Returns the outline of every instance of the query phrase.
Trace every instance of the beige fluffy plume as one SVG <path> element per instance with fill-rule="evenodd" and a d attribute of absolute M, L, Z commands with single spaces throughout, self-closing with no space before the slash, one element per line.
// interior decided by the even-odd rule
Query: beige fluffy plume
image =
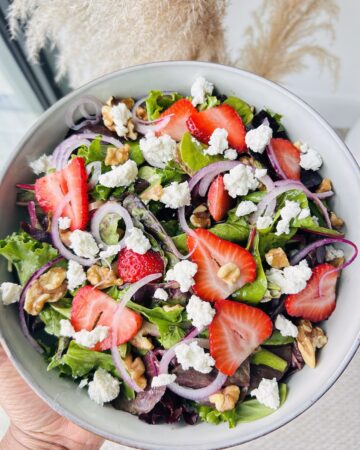
<path fill-rule="evenodd" d="M 36 61 L 39 50 L 48 44 L 56 47 L 58 51 L 57 64 L 57 79 L 67 75 L 72 87 L 77 87 L 94 78 L 121 68 L 150 61 L 169 60 L 198 60 L 220 62 L 226 62 L 222 18 L 225 12 L 226 0 L 60 0 L 14 0 L 10 7 L 8 15 L 11 34 L 16 37 L 19 25 L 24 26 L 28 54 L 31 61 Z"/>

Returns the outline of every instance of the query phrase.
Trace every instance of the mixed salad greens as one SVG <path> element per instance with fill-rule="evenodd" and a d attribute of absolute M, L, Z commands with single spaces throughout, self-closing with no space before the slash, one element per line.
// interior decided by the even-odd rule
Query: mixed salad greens
<path fill-rule="evenodd" d="M 320 175 L 321 155 L 307 143 L 291 141 L 282 123 L 282 116 L 267 109 L 257 110 L 240 98 L 217 94 L 212 83 L 199 76 L 187 98 L 180 93 L 154 90 L 140 99 L 110 97 L 106 104 L 91 96 L 80 97 L 67 111 L 68 136 L 52 152 L 29 164 L 37 176 L 34 184 L 19 184 L 17 203 L 27 207 L 29 219 L 20 224 L 20 230 L 0 241 L 0 254 L 8 260 L 9 270 L 15 267 L 18 283 L 4 282 L 0 287 L 3 304 L 18 303 L 20 323 L 29 343 L 44 355 L 49 370 L 57 370 L 61 376 L 70 377 L 100 405 L 111 402 L 112 407 L 138 415 L 149 424 L 184 420 L 190 425 L 202 420 L 214 424 L 227 422 L 230 427 L 267 416 L 277 410 L 286 399 L 286 379 L 305 365 L 315 368 L 317 349 L 326 345 L 327 337 L 318 323 L 328 318 L 336 307 L 336 286 L 341 270 L 354 260 L 358 248 L 341 232 L 344 222 L 328 206 L 333 193 L 331 180 Z M 355 253 L 346 261 L 343 250 L 333 244 L 351 245 Z"/>

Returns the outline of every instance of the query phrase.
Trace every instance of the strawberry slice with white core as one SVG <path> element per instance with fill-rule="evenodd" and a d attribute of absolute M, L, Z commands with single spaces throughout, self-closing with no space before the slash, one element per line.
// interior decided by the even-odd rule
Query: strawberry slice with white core
<path fill-rule="evenodd" d="M 221 372 L 229 376 L 233 375 L 246 358 L 250 356 L 260 344 L 266 340 L 271 335 L 273 326 L 270 317 L 260 309 L 251 306 L 228 300 L 220 300 L 215 303 L 216 315 L 209 327 L 210 354 L 214 358 L 216 368 Z"/>
<path fill-rule="evenodd" d="M 295 180 L 300 180 L 300 174 L 301 170 L 300 165 L 300 150 L 292 144 L 289 140 L 286 139 L 276 138 L 271 139 L 271 144 L 273 152 L 281 169 L 287 178 Z"/>
<path fill-rule="evenodd" d="M 214 301 L 227 298 L 234 292 L 242 286 L 255 280 L 256 276 L 256 263 L 252 255 L 246 250 L 238 245 L 220 238 L 207 230 L 199 228 L 200 229 L 194 230 L 194 234 L 187 237 L 187 243 L 191 256 L 191 260 L 198 265 L 198 270 L 194 278 L 196 283 L 193 287 L 194 292 L 203 299 L 210 301 Z"/>

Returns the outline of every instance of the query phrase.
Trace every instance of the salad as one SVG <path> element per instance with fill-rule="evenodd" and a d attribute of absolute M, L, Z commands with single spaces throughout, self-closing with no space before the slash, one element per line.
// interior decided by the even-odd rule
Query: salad
<path fill-rule="evenodd" d="M 331 209 L 332 181 L 319 173 L 323 158 L 310 144 L 289 139 L 280 114 L 267 109 L 258 110 L 239 97 L 220 95 L 209 81 L 199 76 L 191 87 L 190 94 L 154 90 L 140 99 L 110 97 L 105 104 L 88 95 L 73 102 L 65 117 L 69 135 L 49 154 L 29 163 L 36 177 L 33 184 L 18 184 L 17 205 L 27 208 L 28 219 L 20 223 L 20 229 L 0 241 L 0 250 L 17 282 L 3 282 L 0 289 L 3 304 L 18 303 L 20 325 L 30 345 L 42 353 L 49 369 L 71 379 L 99 405 L 105 405 L 134 414 L 149 424 L 204 421 L 214 424 L 225 422 L 231 427 L 275 413 L 286 399 L 288 378 L 306 365 L 315 369 L 319 351 L 328 341 L 321 322 L 329 318 L 336 308 L 336 288 L 341 271 L 357 257 L 357 246 L 343 236 L 344 221 Z M 340 244 L 352 247 L 354 254 L 346 259 Z"/>

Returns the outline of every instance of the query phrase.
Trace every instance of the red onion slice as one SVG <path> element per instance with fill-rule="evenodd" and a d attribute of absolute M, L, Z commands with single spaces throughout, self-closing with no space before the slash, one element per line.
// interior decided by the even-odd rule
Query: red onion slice
<path fill-rule="evenodd" d="M 79 98 L 73 102 L 67 110 L 65 116 L 65 122 L 68 127 L 74 130 L 78 130 L 82 128 L 87 125 L 95 124 L 99 123 L 101 118 L 102 104 L 100 100 L 93 96 L 89 95 L 86 95 Z M 84 118 L 79 124 L 75 124 L 74 116 L 77 109 Z M 90 105 L 94 110 L 94 113 L 89 113 L 85 106 Z"/>
<path fill-rule="evenodd" d="M 316 193 L 313 195 L 315 195 L 320 199 L 325 199 L 330 197 L 334 195 L 334 192 L 330 190 L 330 191 L 320 193 Z"/>
<path fill-rule="evenodd" d="M 96 263 L 97 260 L 94 258 L 89 259 L 80 257 L 72 253 L 62 242 L 59 234 L 59 230 L 58 221 L 61 216 L 62 212 L 65 207 L 70 201 L 71 195 L 69 192 L 60 202 L 52 218 L 51 231 L 51 235 L 53 244 L 58 250 L 62 256 L 68 260 L 73 260 L 84 266 L 90 266 Z"/>
<path fill-rule="evenodd" d="M 115 146 L 116 147 L 123 147 L 123 143 L 118 139 L 114 138 L 114 137 L 92 132 L 88 130 L 85 129 L 82 133 L 77 136 L 80 136 L 86 139 L 92 139 L 92 140 L 98 137 L 100 137 L 101 142 L 105 142 Z"/>
<path fill-rule="evenodd" d="M 138 118 L 136 114 L 137 108 L 143 104 L 149 96 L 145 96 L 138 100 L 134 105 L 131 112 L 132 114 L 132 119 L 135 125 L 137 131 L 144 135 L 148 132 L 151 131 L 155 132 L 158 131 L 167 125 L 174 114 L 170 114 L 164 117 L 156 119 L 152 121 L 149 121 Z M 167 95 L 171 94 L 171 91 L 164 91 L 164 94 Z"/>
<path fill-rule="evenodd" d="M 285 174 L 280 165 L 278 161 L 272 146 L 271 141 L 270 141 L 266 148 L 266 151 L 270 162 L 274 170 L 279 177 L 284 180 L 287 180 L 288 178 Z"/>
<path fill-rule="evenodd" d="M 88 181 L 88 189 L 90 190 L 94 188 L 94 187 L 98 182 L 99 178 L 101 174 L 101 162 L 99 161 L 95 161 L 86 165 L 86 171 L 89 177 L 91 173 L 91 175 L 90 179 Z"/>
<path fill-rule="evenodd" d="M 25 302 L 26 294 L 27 291 L 34 281 L 38 278 L 44 273 L 51 267 L 55 264 L 63 259 L 61 256 L 59 256 L 45 264 L 40 268 L 33 273 L 24 286 L 21 292 L 19 302 L 19 315 L 20 325 L 23 333 L 33 348 L 39 352 L 43 354 L 43 350 L 33 337 L 31 335 L 28 328 L 26 323 L 24 306 Z"/>
<path fill-rule="evenodd" d="M 52 155 L 52 163 L 56 169 L 56 170 L 60 170 L 66 166 L 71 155 L 73 151 L 83 145 L 89 146 L 91 142 L 81 135 L 73 135 L 61 142 L 55 149 Z"/>
<path fill-rule="evenodd" d="M 227 379 L 227 375 L 224 374 L 219 371 L 214 381 L 204 388 L 196 389 L 188 388 L 181 386 L 175 382 L 168 385 L 167 384 L 167 388 L 178 395 L 184 398 L 195 401 L 200 401 L 206 399 L 215 392 L 219 391 Z M 168 374 L 168 367 L 171 361 L 175 356 L 175 350 L 177 346 L 185 342 L 190 343 L 196 341 L 201 346 L 208 349 L 209 343 L 207 339 L 196 339 L 187 337 L 167 351 L 163 356 L 160 362 L 159 369 L 160 374 Z"/>
<path fill-rule="evenodd" d="M 112 324 L 112 343 L 111 352 L 114 364 L 124 382 L 136 392 L 138 393 L 143 391 L 131 377 L 128 372 L 120 356 L 116 341 L 117 332 L 116 331 L 120 323 L 120 318 L 122 313 L 128 302 L 131 298 L 140 288 L 153 281 L 157 279 L 162 277 L 162 273 L 155 273 L 157 274 L 152 274 L 145 277 L 130 286 L 130 287 L 125 293 L 121 301 L 117 307 L 114 313 Z"/>

